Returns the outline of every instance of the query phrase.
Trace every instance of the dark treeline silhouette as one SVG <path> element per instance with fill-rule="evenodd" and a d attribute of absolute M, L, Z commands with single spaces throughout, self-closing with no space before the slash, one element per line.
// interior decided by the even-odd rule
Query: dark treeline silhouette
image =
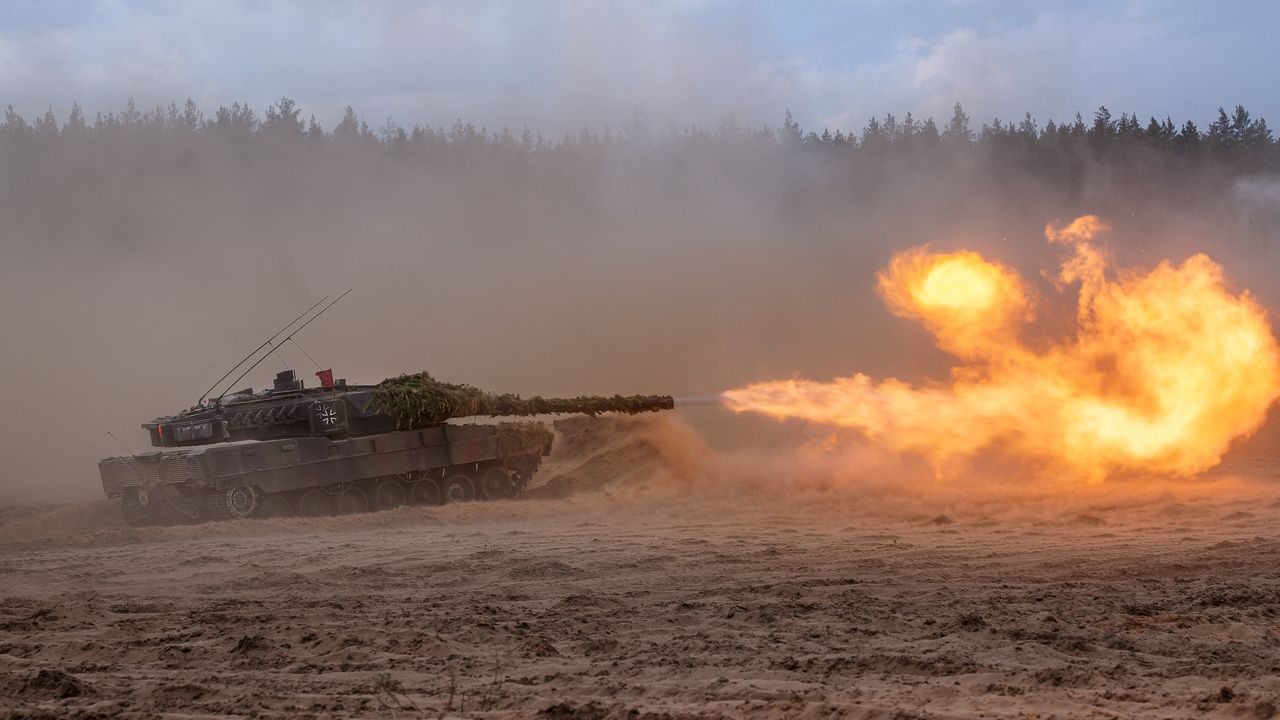
<path fill-rule="evenodd" d="M 870 119 L 860 131 L 804 131 L 787 110 L 780 127 L 743 128 L 731 119 L 714 128 L 695 126 L 655 133 L 639 108 L 619 129 L 586 130 L 549 140 L 525 127 L 517 134 L 507 127 L 495 132 L 459 120 L 447 127 L 416 124 L 408 130 L 389 118 L 374 130 L 348 105 L 341 121 L 328 131 L 313 116 L 304 120 L 300 106 L 284 97 L 259 116 L 248 104 L 221 106 L 209 117 L 191 100 L 142 112 L 130 98 L 122 111 L 96 115 L 91 124 L 77 103 L 60 125 L 52 109 L 29 121 L 9 106 L 0 125 L 0 141 L 8 147 L 40 147 L 43 142 L 92 140 L 109 141 L 124 137 L 152 140 L 229 139 L 253 144 L 288 143 L 361 146 L 405 157 L 429 158 L 438 153 L 484 149 L 532 154 L 561 151 L 745 142 L 853 159 L 875 155 L 927 154 L 960 148 L 992 152 L 1057 175 L 1077 162 L 1126 161 L 1137 155 L 1164 153 L 1198 161 L 1228 162 L 1254 169 L 1276 167 L 1280 160 L 1280 145 L 1265 121 L 1237 105 L 1231 113 L 1219 107 L 1218 117 L 1203 130 L 1190 120 L 1177 124 L 1169 117 L 1140 120 L 1136 114 L 1121 113 L 1117 119 L 1104 105 L 1087 120 L 1078 112 L 1071 121 L 1039 123 L 1028 113 L 1017 123 L 996 118 L 977 127 L 958 102 L 942 128 L 931 117 L 921 122 L 909 112 L 900 120 L 892 114 Z"/>

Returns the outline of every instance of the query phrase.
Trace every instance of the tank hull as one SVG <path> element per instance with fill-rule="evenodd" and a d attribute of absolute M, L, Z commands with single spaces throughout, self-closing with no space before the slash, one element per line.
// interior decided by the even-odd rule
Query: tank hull
<path fill-rule="evenodd" d="M 136 456 L 107 458 L 98 464 L 105 495 L 120 498 L 126 519 L 134 523 L 206 520 L 289 514 L 323 514 L 324 505 L 317 499 L 317 492 L 330 499 L 329 512 L 372 510 L 415 501 L 508 497 L 522 489 L 551 445 L 552 433 L 539 423 L 503 423 L 499 424 L 443 425 L 338 439 L 307 437 L 242 441 L 151 452 Z"/>

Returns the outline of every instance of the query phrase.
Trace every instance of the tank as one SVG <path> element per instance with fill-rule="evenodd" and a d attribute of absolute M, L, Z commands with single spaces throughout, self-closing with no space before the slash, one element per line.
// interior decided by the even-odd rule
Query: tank
<path fill-rule="evenodd" d="M 278 373 L 271 388 L 257 392 L 247 388 L 143 424 L 156 451 L 101 460 L 99 470 L 105 495 L 120 499 L 123 515 L 130 524 L 289 516 L 319 516 L 385 510 L 408 504 L 438 504 L 515 497 L 525 488 L 552 447 L 553 432 L 539 421 L 456 422 L 465 418 L 503 418 L 538 415 L 617 412 L 633 414 L 673 409 L 673 398 L 659 395 L 548 398 L 489 393 L 471 386 L 438 381 L 425 372 L 389 379 L 375 385 L 350 385 L 327 370 L 316 373 L 320 384 L 308 388 L 292 369 Z"/>

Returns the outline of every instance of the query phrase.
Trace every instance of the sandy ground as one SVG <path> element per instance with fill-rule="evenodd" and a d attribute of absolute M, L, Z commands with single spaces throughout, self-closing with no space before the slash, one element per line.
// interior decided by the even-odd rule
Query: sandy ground
<path fill-rule="evenodd" d="M 1067 503 L 1054 494 L 919 494 L 888 486 L 771 486 L 767 483 L 698 480 L 705 456 L 683 429 L 662 420 L 569 427 L 537 493 L 526 499 L 317 520 L 250 521 L 170 528 L 125 529 L 105 502 L 0 512 L 0 717 L 171 715 L 448 717 L 1273 717 L 1280 706 L 1280 507 L 1273 492 L 1218 478 L 1179 491 L 1087 492 Z"/>

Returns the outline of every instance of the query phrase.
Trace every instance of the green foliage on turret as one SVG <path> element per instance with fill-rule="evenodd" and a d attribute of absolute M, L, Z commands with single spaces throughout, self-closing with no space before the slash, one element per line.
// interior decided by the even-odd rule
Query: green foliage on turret
<path fill-rule="evenodd" d="M 580 414 L 621 413 L 632 414 L 670 410 L 675 406 L 671 396 L 644 395 L 622 396 L 583 396 L 568 398 L 521 397 L 513 394 L 493 394 L 470 385 L 441 382 L 424 372 L 385 380 L 375 387 L 374 410 L 389 414 L 401 428 L 418 427 L 439 423 L 451 418 L 478 416 L 526 416 L 548 414 Z"/>

